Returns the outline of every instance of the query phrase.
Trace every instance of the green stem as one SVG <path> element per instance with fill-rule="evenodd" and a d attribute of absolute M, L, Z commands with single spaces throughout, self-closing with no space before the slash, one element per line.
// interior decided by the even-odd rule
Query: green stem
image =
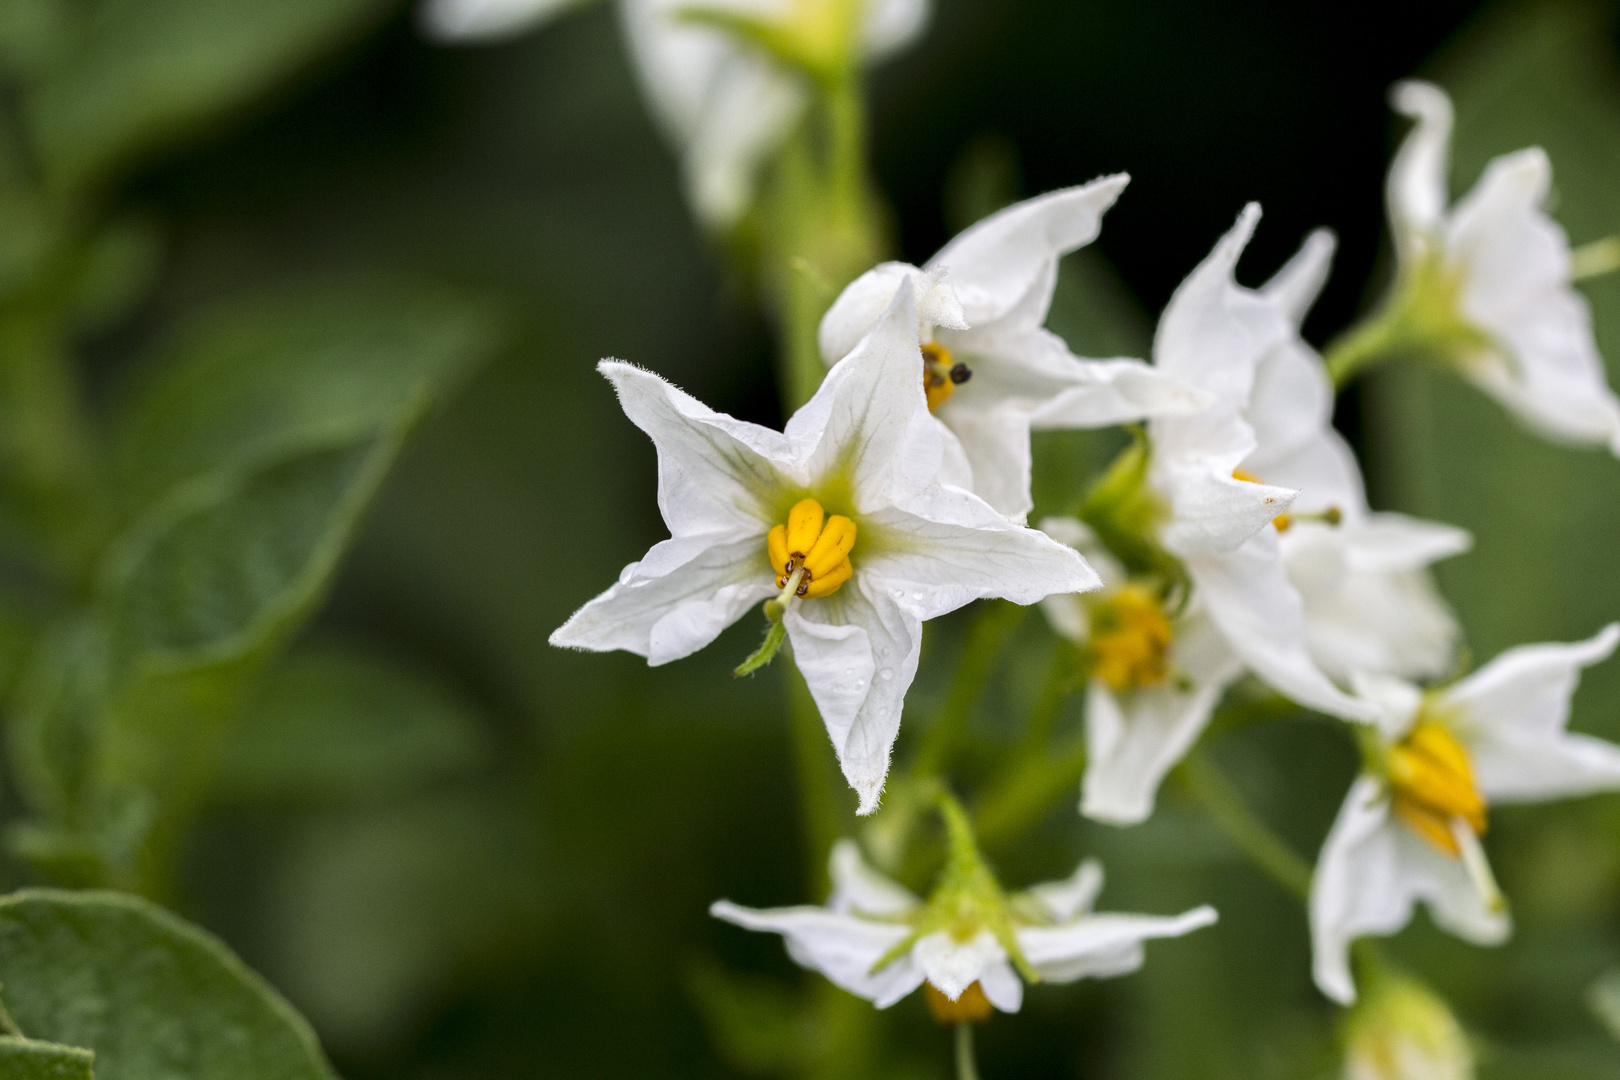
<path fill-rule="evenodd" d="M 796 783 L 805 844 L 806 874 L 812 897 L 826 896 L 831 885 L 827 873 L 827 861 L 831 848 L 845 829 L 844 815 L 840 808 L 839 797 L 843 789 L 826 731 L 815 703 L 801 674 L 793 666 L 786 678 Z"/>
<path fill-rule="evenodd" d="M 1249 808 L 1225 778 L 1209 763 L 1200 750 L 1195 747 L 1177 769 L 1186 790 L 1202 805 L 1237 848 L 1277 883 L 1303 901 L 1309 898 L 1312 869 Z"/>
<path fill-rule="evenodd" d="M 1399 349 L 1400 337 L 1394 325 L 1396 321 L 1387 311 L 1378 313 L 1349 330 L 1330 343 L 1324 354 L 1324 359 L 1335 389 L 1342 389 L 1351 379 L 1374 366 L 1393 357 Z"/>
<path fill-rule="evenodd" d="M 980 1080 L 975 1058 L 973 1027 L 972 1023 L 958 1023 L 955 1028 L 955 1060 L 957 1080 Z"/>
<path fill-rule="evenodd" d="M 1006 601 L 991 601 L 982 605 L 975 614 L 954 671 L 953 680 L 945 703 L 931 726 L 925 731 L 912 767 L 912 774 L 919 777 L 936 775 L 946 767 L 953 751 L 1008 639 L 1027 613 L 1027 609 Z"/>

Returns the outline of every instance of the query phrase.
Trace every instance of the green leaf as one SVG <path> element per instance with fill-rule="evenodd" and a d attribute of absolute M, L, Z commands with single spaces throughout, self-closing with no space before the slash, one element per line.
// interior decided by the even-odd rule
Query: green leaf
<path fill-rule="evenodd" d="M 74 24 L 48 35 L 31 24 L 17 34 L 41 75 L 24 99 L 23 110 L 43 173 L 53 189 L 70 191 L 106 179 L 111 171 L 152 148 L 171 141 L 219 113 L 243 105 L 374 24 L 395 5 L 389 0 L 94 0 L 81 6 Z M 49 36 L 52 46 L 47 60 L 37 59 L 45 47 L 33 43 Z"/>
<path fill-rule="evenodd" d="M 0 899 L 0 970 L 7 1006 L 18 1028 L 32 1037 L 94 1050 L 99 1080 L 140 1080 L 182 1076 L 192 1080 L 335 1080 L 311 1031 L 296 1011 L 214 937 L 147 902 L 121 894 L 28 890 Z"/>
<path fill-rule="evenodd" d="M 85 1049 L 11 1036 L 0 1036 L 0 1075 L 9 1080 L 93 1080 L 94 1053 Z"/>
<path fill-rule="evenodd" d="M 452 294 L 398 282 L 355 278 L 281 290 L 223 307 L 192 322 L 156 352 L 145 383 L 128 395 L 118 423 L 114 477 L 128 507 L 97 572 L 91 606 L 55 635 L 64 644 L 39 651 L 12 737 L 31 803 L 70 838 L 108 822 L 127 841 L 131 809 L 157 798 L 154 823 L 168 829 L 199 800 L 251 679 L 316 608 L 355 529 L 412 427 L 432 401 L 492 350 L 496 335 L 487 311 Z M 87 844 L 124 863 L 135 854 L 104 836 Z"/>
<path fill-rule="evenodd" d="M 327 642 L 299 648 L 267 675 L 226 744 L 216 788 L 221 799 L 232 801 L 327 803 L 377 797 L 412 789 L 428 782 L 477 771 L 491 760 L 492 750 L 476 708 L 442 685 L 403 664 L 342 644 Z"/>

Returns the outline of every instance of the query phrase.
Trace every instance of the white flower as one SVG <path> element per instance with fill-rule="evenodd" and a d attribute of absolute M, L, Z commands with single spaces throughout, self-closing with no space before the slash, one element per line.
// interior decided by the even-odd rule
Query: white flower
<path fill-rule="evenodd" d="M 877 807 L 905 696 L 918 666 L 922 622 L 987 596 L 1029 605 L 1051 593 L 1093 589 L 1097 578 L 1074 551 L 1033 530 L 1017 526 L 968 492 L 938 482 L 942 443 L 910 366 L 918 355 L 913 298 L 903 292 L 865 341 L 829 373 L 816 395 L 778 432 L 716 413 L 653 374 L 617 361 L 604 361 L 599 369 L 614 383 L 627 416 L 653 439 L 659 459 L 659 507 L 672 536 L 623 570 L 618 583 L 580 609 L 550 640 L 557 645 L 596 650 L 626 649 L 661 665 L 696 652 L 760 601 L 781 593 L 787 637 L 865 814 Z"/>
<path fill-rule="evenodd" d="M 1489 804 L 1546 800 L 1620 789 L 1620 747 L 1592 737 L 1566 732 L 1570 700 L 1582 669 L 1609 656 L 1620 641 L 1620 624 L 1613 624 L 1583 643 L 1526 645 L 1509 651 L 1457 684 L 1428 694 L 1396 678 L 1359 677 L 1357 691 L 1379 706 L 1368 768 L 1353 784 L 1320 854 L 1310 897 L 1315 982 L 1327 996 L 1347 1004 L 1357 996 L 1348 961 L 1350 942 L 1365 935 L 1391 935 L 1408 923 L 1417 900 L 1426 902 L 1437 924 L 1470 941 L 1489 945 L 1504 940 L 1512 927 L 1479 841 Z"/>
<path fill-rule="evenodd" d="M 1055 631 L 1089 650 L 1091 671 L 1086 700 L 1087 755 L 1080 810 L 1086 816 L 1118 824 L 1137 823 L 1151 816 L 1157 789 L 1166 774 L 1185 754 L 1203 730 L 1227 685 L 1241 673 L 1242 665 L 1194 597 L 1178 615 L 1167 613 L 1161 600 L 1139 584 L 1132 583 L 1125 569 L 1082 522 L 1065 518 L 1048 518 L 1039 523 L 1042 531 L 1076 548 L 1098 573 L 1104 588 L 1098 593 L 1049 596 L 1041 605 Z"/>
<path fill-rule="evenodd" d="M 904 284 L 918 297 L 919 328 L 928 362 L 920 374 L 929 387 L 929 404 L 949 432 L 946 442 L 954 480 L 1021 522 L 1032 507 L 1030 430 L 1102 427 L 1164 413 L 1193 411 L 1208 399 L 1137 359 L 1085 360 L 1072 354 L 1061 338 L 1044 328 L 1062 256 L 1091 242 L 1099 232 L 1101 218 L 1129 181 L 1122 174 L 1046 194 L 1008 207 L 960 233 L 921 269 L 902 263 L 884 263 L 849 284 L 824 317 L 818 334 L 822 357 L 829 366 L 841 359 L 870 328 Z"/>
<path fill-rule="evenodd" d="M 1565 231 L 1542 211 L 1551 183 L 1551 165 L 1541 148 L 1527 149 L 1493 159 L 1472 191 L 1449 209 L 1447 175 L 1453 108 L 1445 92 L 1431 83 L 1407 81 L 1392 90 L 1393 108 L 1418 121 L 1392 162 L 1387 185 L 1388 209 L 1399 263 L 1396 289 L 1405 291 L 1408 316 L 1418 323 L 1453 332 L 1448 356 L 1470 380 L 1539 434 L 1561 441 L 1603 444 L 1620 455 L 1620 402 L 1606 384 L 1603 360 L 1595 344 L 1587 301 L 1571 286 L 1571 256 Z"/>
<path fill-rule="evenodd" d="M 1321 229 L 1309 237 L 1299 252 L 1261 291 L 1281 308 L 1293 331 L 1260 361 L 1244 416 L 1255 432 L 1256 446 L 1239 467 L 1242 472 L 1299 492 L 1288 514 L 1276 520 L 1285 572 L 1303 600 L 1306 638 L 1312 658 L 1326 674 L 1343 683 L 1354 670 L 1414 678 L 1439 677 L 1451 670 L 1459 631 L 1452 613 L 1435 589 L 1426 568 L 1433 562 L 1467 550 L 1472 540 L 1466 531 L 1393 513 L 1373 513 L 1368 508 L 1362 477 L 1351 448 L 1332 426 L 1333 388 L 1320 356 L 1299 336 L 1298 329 L 1326 279 L 1335 244 L 1331 233 Z"/>
<path fill-rule="evenodd" d="M 688 197 L 699 218 L 710 227 L 725 228 L 735 223 L 752 204 L 761 168 L 800 117 L 810 97 L 804 78 L 726 30 L 682 18 L 684 12 L 700 9 L 768 20 L 784 20 L 830 4 L 830 0 L 619 0 L 619 10 L 637 74 L 650 109 L 681 156 Z M 497 41 L 533 29 L 559 13 L 587 0 L 422 0 L 418 19 L 426 35 L 442 42 Z M 873 63 L 903 48 L 919 37 L 931 14 L 931 0 L 869 0 L 861 5 L 860 46 L 864 59 Z"/>
<path fill-rule="evenodd" d="M 1086 860 L 1068 880 L 1039 885 L 1010 901 L 1006 928 L 1015 956 L 989 925 L 960 930 L 932 929 L 920 934 L 916 924 L 929 909 L 916 896 L 866 866 L 852 840 L 836 844 L 829 863 L 835 891 L 825 907 L 806 906 L 758 910 L 719 900 L 710 908 L 712 915 L 751 930 L 780 933 L 794 961 L 881 1008 L 890 1007 L 926 982 L 953 1003 L 977 987 L 991 1006 L 1009 1013 L 1020 1009 L 1024 989 L 1015 967 L 1021 961 L 1034 978 L 1060 983 L 1127 974 L 1143 965 L 1145 940 L 1179 936 L 1216 922 L 1216 912 L 1206 905 L 1173 917 L 1093 913 L 1091 907 L 1103 884 L 1103 872 L 1096 860 Z"/>
<path fill-rule="evenodd" d="M 1182 562 L 1202 608 L 1243 662 L 1278 692 L 1306 706 L 1348 719 L 1370 719 L 1368 707 L 1341 691 L 1317 666 L 1308 649 L 1303 602 L 1284 570 L 1275 519 L 1289 510 L 1297 492 L 1243 473 L 1240 466 L 1258 447 L 1255 433 L 1246 417 L 1259 365 L 1295 334 L 1277 301 L 1237 285 L 1232 271 L 1259 218 L 1259 207 L 1251 204 L 1206 260 L 1178 288 L 1162 316 L 1154 344 L 1154 363 L 1162 370 L 1210 394 L 1217 403 L 1195 415 L 1158 417 L 1149 423 L 1151 454 L 1146 481 L 1163 503 L 1157 541 Z"/>

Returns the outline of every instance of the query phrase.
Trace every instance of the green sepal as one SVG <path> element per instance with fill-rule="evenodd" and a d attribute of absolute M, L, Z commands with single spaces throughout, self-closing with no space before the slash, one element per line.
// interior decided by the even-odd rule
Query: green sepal
<path fill-rule="evenodd" d="M 771 622 L 764 640 L 758 649 L 732 671 L 733 678 L 750 675 L 770 663 L 785 640 L 786 630 L 784 623 L 779 617 Z"/>

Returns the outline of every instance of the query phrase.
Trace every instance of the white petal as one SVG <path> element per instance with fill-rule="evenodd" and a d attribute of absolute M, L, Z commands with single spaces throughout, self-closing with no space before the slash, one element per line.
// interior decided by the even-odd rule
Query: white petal
<path fill-rule="evenodd" d="M 580 609 L 548 639 L 555 646 L 600 651 L 623 649 L 646 657 L 655 666 L 685 657 L 705 646 L 752 607 L 776 592 L 762 534 L 738 540 L 700 536 L 667 540 L 653 547 L 642 561 L 625 567 L 619 581 Z"/>
<path fill-rule="evenodd" d="M 908 263 L 885 262 L 867 271 L 844 288 L 827 311 L 818 327 L 818 346 L 823 362 L 830 366 L 843 358 L 876 326 L 902 287 L 909 286 L 914 296 L 919 341 L 932 340 L 936 327 L 962 328 L 967 325 L 955 293 L 942 272 L 926 272 Z M 920 358 L 915 367 L 921 368 Z"/>
<path fill-rule="evenodd" d="M 865 5 L 862 43 L 866 59 L 874 61 L 887 57 L 913 43 L 925 30 L 932 12 L 932 0 L 872 0 Z"/>
<path fill-rule="evenodd" d="M 1371 720 L 1374 714 L 1368 705 L 1341 692 L 1315 664 L 1306 645 L 1304 604 L 1283 570 L 1276 532 L 1268 529 L 1228 554 L 1190 556 L 1185 563 L 1203 604 L 1233 650 L 1272 688 L 1302 705 L 1350 720 Z"/>
<path fill-rule="evenodd" d="M 1337 241 L 1332 229 L 1320 228 L 1309 234 L 1299 250 L 1260 290 L 1263 296 L 1277 304 L 1297 329 L 1301 325 L 1328 278 Z"/>
<path fill-rule="evenodd" d="M 1065 926 L 1020 928 L 1016 932 L 1018 943 L 1028 962 L 1046 980 L 1062 983 L 1088 977 L 1106 977 L 1126 973 L 1140 966 L 1142 959 L 1141 943 L 1149 939 L 1177 937 L 1217 922 L 1214 908 L 1203 906 L 1173 917 L 1114 914 L 1089 915 Z"/>
<path fill-rule="evenodd" d="M 1417 121 L 1394 157 L 1387 179 L 1386 198 L 1392 228 L 1401 262 L 1421 256 L 1425 246 L 1437 236 L 1444 225 L 1448 196 L 1449 147 L 1453 118 L 1452 106 L 1446 93 L 1433 83 L 1411 80 L 1398 83 L 1391 90 L 1391 105 L 1398 112 Z"/>
<path fill-rule="evenodd" d="M 445 44 L 475 44 L 504 40 L 537 28 L 580 0 L 426 0 L 417 9 L 418 26 L 428 39 Z"/>
<path fill-rule="evenodd" d="M 1320 357 L 1296 336 L 1274 348 L 1258 365 L 1250 401 L 1243 415 L 1254 432 L 1256 447 L 1241 463 L 1242 470 L 1277 486 L 1294 489 L 1300 493 L 1291 510 L 1308 513 L 1335 508 L 1346 518 L 1355 519 L 1365 512 L 1366 502 L 1360 471 L 1351 448 L 1332 426 L 1334 392 Z"/>
<path fill-rule="evenodd" d="M 1100 230 L 1101 215 L 1113 204 L 1128 182 L 1128 176 L 1122 174 L 1100 178 L 1085 185 L 1050 192 L 1003 209 L 960 233 L 929 261 L 928 268 L 948 267 L 970 324 L 977 326 L 999 319 L 1027 296 L 1031 287 L 1059 257 L 1092 241 Z M 1044 323 L 1045 303 L 1033 310 L 1038 316 L 1030 327 Z"/>
<path fill-rule="evenodd" d="M 1186 690 L 1174 685 L 1143 688 L 1118 695 L 1100 680 L 1092 680 L 1088 688 L 1086 720 L 1088 755 L 1082 786 L 1081 813 L 1094 819 L 1122 825 L 1144 822 L 1152 813 L 1157 790 L 1167 772 L 1179 761 L 1202 733 L 1224 689 L 1241 671 L 1241 666 L 1207 616 L 1195 615 L 1178 621 L 1170 660 L 1176 677 L 1186 677 L 1192 685 Z"/>
<path fill-rule="evenodd" d="M 995 1008 L 1008 1013 L 1015 1013 L 1020 1010 L 1023 996 L 1023 984 L 1006 958 L 986 964 L 980 974 L 979 983 L 987 999 Z"/>
<path fill-rule="evenodd" d="M 1160 543 L 1181 557 L 1232 552 L 1266 528 L 1275 518 L 1289 510 L 1298 493 L 1292 489 L 1237 479 L 1231 474 L 1255 447 L 1251 430 L 1235 411 L 1217 408 L 1189 417 L 1171 417 L 1152 422 L 1153 456 L 1148 480 L 1169 505 L 1170 517 L 1160 528 Z"/>
<path fill-rule="evenodd" d="M 1423 703 L 1423 693 L 1418 687 L 1403 679 L 1388 675 L 1361 671 L 1352 672 L 1351 682 L 1356 694 L 1378 711 L 1373 721 L 1385 742 L 1393 744 L 1405 737 L 1412 729 Z"/>
<path fill-rule="evenodd" d="M 859 796 L 859 814 L 872 814 L 880 799 L 906 692 L 915 676 L 921 645 L 921 621 L 883 591 L 887 586 L 863 568 L 835 594 L 821 599 L 793 604 L 785 616 L 795 664 L 804 676 L 833 743 L 843 774 Z"/>
<path fill-rule="evenodd" d="M 1620 624 L 1612 624 L 1590 639 L 1581 643 L 1531 645 L 1509 650 L 1440 696 L 1437 706 L 1450 712 L 1467 745 L 1482 794 L 1492 801 L 1523 801 L 1575 796 L 1620 788 L 1620 748 L 1598 739 L 1566 732 L 1570 703 L 1582 669 L 1609 657 L 1620 642 Z"/>
<path fill-rule="evenodd" d="M 1314 875 L 1310 900 L 1314 978 L 1322 993 L 1345 1005 L 1357 997 L 1349 963 L 1350 942 L 1364 936 L 1393 934 L 1409 922 L 1417 899 L 1425 900 L 1437 922 L 1450 931 L 1478 944 L 1497 944 L 1509 935 L 1512 925 L 1505 913 L 1489 911 L 1470 881 L 1461 861 L 1437 850 L 1391 816 L 1388 798 L 1378 780 L 1364 775 L 1355 781 L 1325 842 Z"/>
<path fill-rule="evenodd" d="M 930 983 L 950 1000 L 955 1001 L 973 983 L 979 981 L 986 968 L 998 962 L 1005 964 L 1007 958 L 1005 951 L 988 930 L 982 930 L 968 942 L 958 942 L 949 932 L 941 931 L 924 936 L 912 948 L 912 957 Z"/>
<path fill-rule="evenodd" d="M 833 366 L 814 396 L 789 419 L 784 432 L 812 485 L 840 481 L 851 488 L 856 512 L 866 514 L 936 484 L 944 455 L 939 427 L 928 412 L 919 371 L 921 363 L 912 290 L 899 289 L 877 324 L 846 357 Z"/>
<path fill-rule="evenodd" d="M 1076 549 L 1098 574 L 1104 585 L 1111 586 L 1125 583 L 1128 577 L 1125 567 L 1107 548 L 1088 525 L 1077 518 L 1052 516 L 1041 519 L 1038 526 L 1040 530 L 1059 542 Z"/>
<path fill-rule="evenodd" d="M 810 98 L 802 80 L 717 28 L 683 22 L 678 15 L 686 0 L 621 0 L 619 7 L 637 75 L 651 110 L 681 155 L 688 194 L 701 220 L 713 227 L 729 227 L 751 203 L 762 164 L 794 124 Z M 760 15 L 758 3 L 730 4 Z"/>
<path fill-rule="evenodd" d="M 844 837 L 835 843 L 829 857 L 829 875 L 834 889 L 826 907 L 835 912 L 868 916 L 898 916 L 913 910 L 921 903 L 914 894 L 876 871 L 866 864 L 855 841 Z"/>
<path fill-rule="evenodd" d="M 1134 359 L 1075 360 L 1084 367 L 1074 371 L 1069 386 L 1055 393 L 1035 410 L 1031 423 L 1034 430 L 1085 429 L 1119 424 L 1152 417 L 1190 414 L 1210 406 L 1213 397 L 1148 364 Z"/>
<path fill-rule="evenodd" d="M 966 455 L 972 480 L 972 491 L 1000 513 L 1015 521 L 1023 521 L 1033 505 L 1031 493 L 1032 460 L 1030 445 L 1030 408 L 1024 403 L 1009 400 L 991 401 L 990 407 L 983 407 L 980 399 L 956 402 L 954 397 L 935 414 L 949 429 Z"/>
<path fill-rule="evenodd" d="M 721 900 L 710 906 L 712 916 L 751 930 L 783 934 L 791 956 L 800 965 L 823 974 L 836 985 L 885 1009 L 919 987 L 925 977 L 909 956 L 903 956 L 874 973 L 872 967 L 911 932 L 904 924 L 867 920 L 814 907 L 798 907 L 762 910 L 746 908 Z"/>
<path fill-rule="evenodd" d="M 1061 881 L 1047 882 L 1031 887 L 1027 892 L 1043 906 L 1051 917 L 1061 922 L 1069 922 L 1089 913 L 1104 884 L 1104 871 L 1100 862 L 1093 858 L 1084 859 L 1071 876 Z"/>
<path fill-rule="evenodd" d="M 1551 184 L 1550 166 L 1542 150 L 1533 148 L 1492 160 L 1475 189 L 1458 204 L 1447 232 L 1447 257 L 1463 274 L 1462 308 L 1468 319 L 1491 334 L 1501 347 L 1501 355 L 1483 357 L 1463 370 L 1470 378 L 1536 431 L 1556 440 L 1608 445 L 1620 435 L 1620 402 L 1607 385 L 1604 365 L 1594 338 L 1588 304 L 1570 283 L 1570 253 L 1565 231 L 1540 210 Z"/>
<path fill-rule="evenodd" d="M 658 453 L 660 512 L 674 537 L 728 531 L 766 531 L 775 520 L 777 491 L 794 480 L 789 442 L 781 433 L 718 413 L 655 374 L 619 361 L 603 360 L 597 369 L 613 383 L 626 417 L 652 438 Z"/>
<path fill-rule="evenodd" d="M 866 516 L 865 522 L 878 536 L 861 561 L 866 571 L 882 579 L 896 600 L 922 621 L 956 610 L 975 599 L 1000 598 L 1027 606 L 1053 594 L 1090 591 L 1101 585 L 1095 573 L 1075 551 L 1040 532 L 1012 522 L 967 491 L 940 486 L 905 504 Z"/>
<path fill-rule="evenodd" d="M 1453 669 L 1460 630 L 1450 609 L 1439 594 L 1425 568 L 1429 562 L 1468 549 L 1472 539 L 1465 531 L 1393 514 L 1377 514 L 1335 527 L 1306 521 L 1297 523 L 1279 538 L 1286 572 L 1304 602 L 1307 639 L 1313 658 L 1328 676 L 1345 682 L 1353 671 L 1375 672 L 1411 679 L 1443 677 Z"/>
<path fill-rule="evenodd" d="M 1278 306 L 1252 291 L 1236 285 L 1234 268 L 1260 217 L 1258 204 L 1248 204 L 1232 230 L 1222 237 L 1211 253 L 1177 289 L 1166 308 L 1156 332 L 1153 351 L 1155 366 L 1191 385 L 1210 392 L 1233 409 L 1240 409 L 1247 403 L 1256 365 L 1274 346 L 1286 338 L 1291 329 Z M 1155 444 L 1163 438 L 1155 424 Z"/>

